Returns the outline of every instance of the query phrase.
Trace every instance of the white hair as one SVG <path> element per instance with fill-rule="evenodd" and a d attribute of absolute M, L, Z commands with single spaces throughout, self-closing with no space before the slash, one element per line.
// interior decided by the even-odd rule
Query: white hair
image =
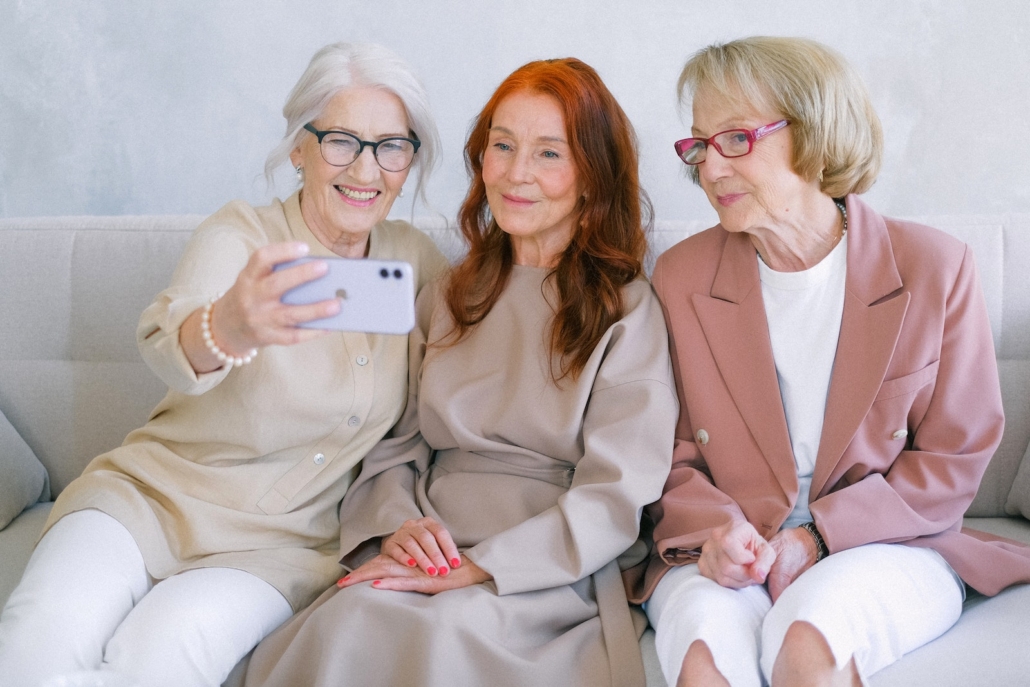
<path fill-rule="evenodd" d="M 299 145 L 300 137 L 306 133 L 302 126 L 318 118 L 335 95 L 350 87 L 372 87 L 387 90 L 399 98 L 405 110 L 410 128 L 422 143 L 411 166 L 418 171 L 416 195 L 428 206 L 425 189 L 427 179 L 437 163 L 440 145 L 438 130 L 431 112 L 427 92 L 408 64 L 388 48 L 377 44 L 340 42 L 325 46 L 313 56 L 307 68 L 290 93 L 283 108 L 283 114 L 287 121 L 286 132 L 282 140 L 268 155 L 265 165 L 265 175 L 270 184 L 277 169 L 289 160 L 290 152 Z"/>

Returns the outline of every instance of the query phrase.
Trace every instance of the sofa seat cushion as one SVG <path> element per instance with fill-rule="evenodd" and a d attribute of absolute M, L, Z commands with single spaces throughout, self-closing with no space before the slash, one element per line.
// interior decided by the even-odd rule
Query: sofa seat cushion
<path fill-rule="evenodd" d="M 50 486 L 48 473 L 34 453 L 11 424 L 1 410 L 0 412 L 0 493 L 0 530 L 2 530 L 26 508 L 38 502 L 50 500 Z"/>
<path fill-rule="evenodd" d="M 944 635 L 908 654 L 900 661 L 871 676 L 869 683 L 871 687 L 910 687 L 914 685 L 932 685 L 936 687 L 967 687 L 971 685 L 1025 685 L 1030 675 L 1030 621 L 1030 585 L 1014 585 L 991 599 L 974 593 L 967 599 L 960 620 Z"/>
<path fill-rule="evenodd" d="M 44 502 L 27 508 L 4 529 L 0 533 L 0 608 L 6 603 L 7 599 L 19 582 L 53 504 L 52 502 Z"/>
<path fill-rule="evenodd" d="M 1016 517 L 981 518 L 965 517 L 963 523 L 965 527 L 978 530 L 1017 541 L 1030 546 L 1030 520 Z"/>

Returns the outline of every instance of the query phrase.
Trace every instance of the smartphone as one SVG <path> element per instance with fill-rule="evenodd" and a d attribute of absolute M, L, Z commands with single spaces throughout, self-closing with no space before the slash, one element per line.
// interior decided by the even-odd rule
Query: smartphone
<path fill-rule="evenodd" d="M 406 262 L 389 260 L 306 257 L 276 265 L 276 271 L 315 260 L 324 260 L 328 265 L 328 271 L 324 276 L 291 289 L 282 296 L 281 302 L 292 305 L 312 303 L 337 298 L 341 300 L 341 311 L 333 317 L 309 321 L 298 325 L 307 328 L 387 334 L 408 334 L 415 324 L 414 306 L 415 292 L 412 266 Z"/>

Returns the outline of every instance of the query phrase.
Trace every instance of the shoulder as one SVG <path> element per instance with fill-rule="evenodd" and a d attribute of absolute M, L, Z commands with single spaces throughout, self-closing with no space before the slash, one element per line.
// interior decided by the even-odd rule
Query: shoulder
<path fill-rule="evenodd" d="M 649 357 L 659 354 L 663 348 L 667 348 L 667 334 L 664 315 L 659 300 L 647 279 L 641 276 L 622 288 L 623 311 L 622 317 L 609 328 L 610 344 L 623 340 L 630 342 L 628 354 Z"/>
<path fill-rule="evenodd" d="M 650 282 L 644 276 L 639 276 L 631 282 L 622 287 L 623 311 L 622 321 L 628 318 L 642 318 L 653 317 L 656 311 L 659 318 L 662 318 L 660 304 Z"/>
<path fill-rule="evenodd" d="M 373 231 L 377 233 L 377 238 L 381 243 L 382 248 L 400 255 L 405 255 L 416 257 L 424 253 L 441 254 L 431 238 L 426 234 L 405 221 L 401 220 L 384 220 L 375 226 Z"/>
<path fill-rule="evenodd" d="M 719 224 L 706 230 L 693 235 L 677 243 L 658 257 L 652 278 L 656 290 L 660 296 L 671 288 L 677 291 L 693 291 L 713 283 L 725 245 L 730 235 Z"/>
<path fill-rule="evenodd" d="M 416 282 L 419 289 L 444 273 L 450 265 L 433 240 L 426 234 L 405 221 L 399 220 L 383 220 L 373 230 L 377 234 L 376 239 L 379 245 L 378 256 L 387 259 L 402 260 L 411 263 L 416 272 Z"/>
<path fill-rule="evenodd" d="M 278 199 L 274 199 L 269 205 L 256 207 L 242 200 L 237 199 L 229 202 L 207 218 L 196 229 L 197 235 L 235 237 L 249 243 L 263 245 L 272 241 L 283 240 L 288 229 L 282 205 Z"/>
<path fill-rule="evenodd" d="M 887 217 L 883 217 L 898 268 L 903 278 L 908 274 L 917 274 L 936 275 L 946 278 L 957 274 L 970 251 L 967 244 L 941 230 L 914 222 Z"/>
<path fill-rule="evenodd" d="M 641 276 L 622 288 L 623 314 L 619 321 L 610 326 L 595 349 L 595 355 L 599 356 L 595 376 L 592 382 L 593 391 L 599 391 L 633 382 L 657 382 L 668 390 L 673 388 L 671 365 L 669 357 L 668 338 L 664 316 L 659 302 L 649 282 Z"/>

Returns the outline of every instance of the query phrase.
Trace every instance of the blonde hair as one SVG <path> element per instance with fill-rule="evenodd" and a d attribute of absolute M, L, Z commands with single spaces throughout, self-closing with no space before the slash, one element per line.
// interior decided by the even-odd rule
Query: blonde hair
<path fill-rule="evenodd" d="M 842 56 L 825 45 L 809 39 L 758 36 L 708 46 L 695 53 L 683 68 L 677 86 L 681 106 L 686 107 L 690 99 L 715 97 L 724 98 L 733 104 L 766 106 L 776 110 L 789 121 L 793 144 L 793 165 L 795 173 L 807 180 L 820 179 L 821 191 L 834 198 L 867 191 L 874 183 L 881 165 L 883 145 L 882 128 L 863 82 Z M 698 169 L 692 166 L 689 170 L 694 181 L 698 182 Z"/>

